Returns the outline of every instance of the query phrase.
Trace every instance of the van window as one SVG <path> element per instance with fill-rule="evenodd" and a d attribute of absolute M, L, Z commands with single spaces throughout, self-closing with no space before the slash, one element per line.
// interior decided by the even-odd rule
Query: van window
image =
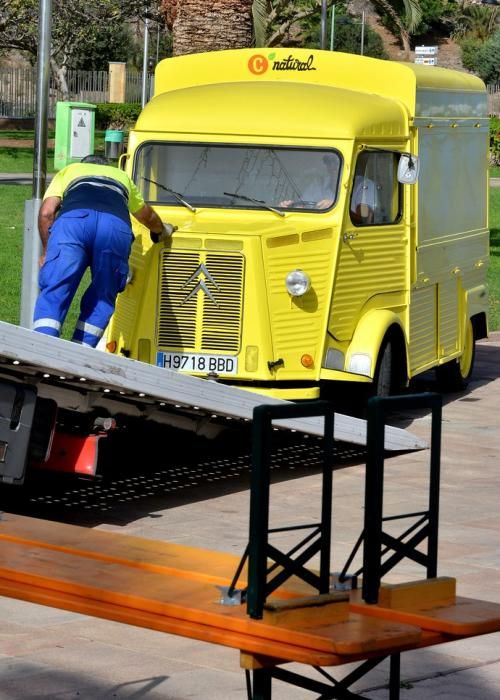
<path fill-rule="evenodd" d="M 401 217 L 402 188 L 397 179 L 397 166 L 399 158 L 399 153 L 384 151 L 364 151 L 357 158 L 350 200 L 350 213 L 351 221 L 356 225 L 378 225 L 396 223 Z"/>
<path fill-rule="evenodd" d="M 264 209 L 266 205 L 282 209 L 321 211 L 331 208 L 336 203 L 341 167 L 341 156 L 337 151 L 320 149 L 279 148 L 243 145 L 219 145 L 215 144 L 148 142 L 140 147 L 136 155 L 133 172 L 134 180 L 147 202 L 158 205 L 183 206 L 179 195 L 192 206 L 227 208 Z"/>

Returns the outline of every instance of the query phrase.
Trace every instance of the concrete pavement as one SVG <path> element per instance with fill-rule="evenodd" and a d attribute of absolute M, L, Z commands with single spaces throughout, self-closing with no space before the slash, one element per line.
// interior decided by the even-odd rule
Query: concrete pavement
<path fill-rule="evenodd" d="M 0 700 L 63 699 L 102 700 L 113 698 L 151 700 L 246 700 L 245 680 L 236 651 L 181 638 L 16 601 L 0 598 Z M 36 490 L 22 506 L 22 511 L 105 529 L 225 551 L 241 553 L 247 541 L 248 518 L 247 457 L 244 450 L 238 458 L 222 455 L 216 462 L 203 455 L 183 470 L 180 462 L 167 458 L 174 445 L 165 445 L 164 468 L 147 469 L 141 464 L 133 474 L 117 472 L 113 480 L 84 487 L 84 482 L 70 482 L 63 490 L 43 488 L 38 499 Z M 439 574 L 457 577 L 459 594 L 500 602 L 500 333 L 493 333 L 489 340 L 478 343 L 475 375 L 467 391 L 447 396 L 443 414 L 442 469 Z M 500 696 L 500 634 L 493 634 L 403 654 L 401 700 L 498 700 Z M 309 464 L 304 444 L 292 460 L 273 471 L 272 504 L 272 526 L 281 526 L 299 519 L 309 523 L 317 518 L 320 481 L 317 465 Z M 361 527 L 363 502 L 363 455 L 354 449 L 334 476 L 333 570 L 340 570 Z M 386 461 L 385 515 L 425 508 L 429 453 L 424 451 L 389 457 Z M 357 692 L 374 700 L 387 700 L 387 662 L 355 685 Z M 417 416 L 399 416 L 396 423 L 428 439 L 431 415 L 423 413 Z M 303 690 L 274 683 L 273 700 L 312 700 L 314 696 Z M 406 562 L 389 575 L 392 582 L 422 577 L 420 567 Z M 435 389 L 432 377 L 426 377 L 415 386 L 415 391 Z M 333 676 L 344 675 L 349 668 L 327 669 Z"/>

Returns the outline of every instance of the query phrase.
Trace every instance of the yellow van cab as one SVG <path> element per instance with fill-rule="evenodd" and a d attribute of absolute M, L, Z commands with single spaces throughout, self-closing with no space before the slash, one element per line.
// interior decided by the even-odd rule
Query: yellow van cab
<path fill-rule="evenodd" d="M 129 138 L 124 167 L 163 219 L 179 228 L 166 243 L 152 244 L 147 231 L 137 225 L 132 253 L 130 282 L 120 297 L 107 333 L 108 348 L 136 359 L 287 399 L 315 398 L 335 381 L 372 382 L 378 394 L 388 394 L 433 366 L 447 388 L 462 388 L 473 369 L 475 340 L 487 335 L 488 197 L 488 123 L 485 85 L 475 76 L 434 67 L 392 62 L 333 52 L 282 48 L 226 51 L 164 59 L 155 69 L 155 95 L 143 110 Z"/>

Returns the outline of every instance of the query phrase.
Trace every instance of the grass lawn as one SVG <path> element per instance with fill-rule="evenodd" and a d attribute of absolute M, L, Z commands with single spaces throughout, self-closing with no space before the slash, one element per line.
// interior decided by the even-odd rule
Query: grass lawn
<path fill-rule="evenodd" d="M 0 319 L 15 324 L 19 322 L 23 241 L 24 223 L 24 200 L 31 198 L 31 186 L 0 185 L 0 238 L 2 242 L 0 249 L 0 268 L 2 272 L 0 279 Z"/>
<path fill-rule="evenodd" d="M 500 329 L 500 187 L 490 188 L 490 267 L 488 273 L 489 299 L 489 330 L 496 330 Z"/>
<path fill-rule="evenodd" d="M 0 147 L 0 172 L 19 173 L 33 173 L 33 147 L 28 145 L 25 147 Z M 47 173 L 54 173 L 53 163 L 54 161 L 54 149 L 50 147 L 47 151 Z"/>
<path fill-rule="evenodd" d="M 31 185 L 0 185 L 0 239 L 2 243 L 0 250 L 0 268 L 2 272 L 0 279 L 0 320 L 15 324 L 19 324 L 20 312 L 22 265 L 24 226 L 24 201 L 32 198 L 32 190 Z M 63 332 L 63 337 L 70 339 L 78 316 L 78 303 L 84 288 L 88 285 L 89 278 L 86 274 L 70 308 Z"/>
<path fill-rule="evenodd" d="M 0 131 L 0 141 L 9 140 L 13 141 L 13 145 L 0 146 L 0 172 L 19 173 L 31 173 L 33 170 L 33 147 L 32 142 L 34 138 L 34 131 Z M 104 131 L 96 131 L 94 141 L 94 149 L 96 153 L 104 154 Z M 47 172 L 52 173 L 54 172 L 53 164 L 54 160 L 54 148 L 47 148 Z M 14 145 L 16 141 L 27 141 L 26 146 Z M 50 131 L 48 136 L 49 140 L 54 138 L 54 133 Z"/>

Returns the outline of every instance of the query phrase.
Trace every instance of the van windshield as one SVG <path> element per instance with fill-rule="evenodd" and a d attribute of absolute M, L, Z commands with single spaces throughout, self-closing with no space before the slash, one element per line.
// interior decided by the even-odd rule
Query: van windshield
<path fill-rule="evenodd" d="M 263 147 L 232 145 L 150 142 L 141 145 L 135 158 L 133 179 L 147 202 L 158 205 L 201 207 L 248 209 L 265 209 L 325 211 L 336 203 L 341 166 L 341 155 L 335 150 Z"/>

